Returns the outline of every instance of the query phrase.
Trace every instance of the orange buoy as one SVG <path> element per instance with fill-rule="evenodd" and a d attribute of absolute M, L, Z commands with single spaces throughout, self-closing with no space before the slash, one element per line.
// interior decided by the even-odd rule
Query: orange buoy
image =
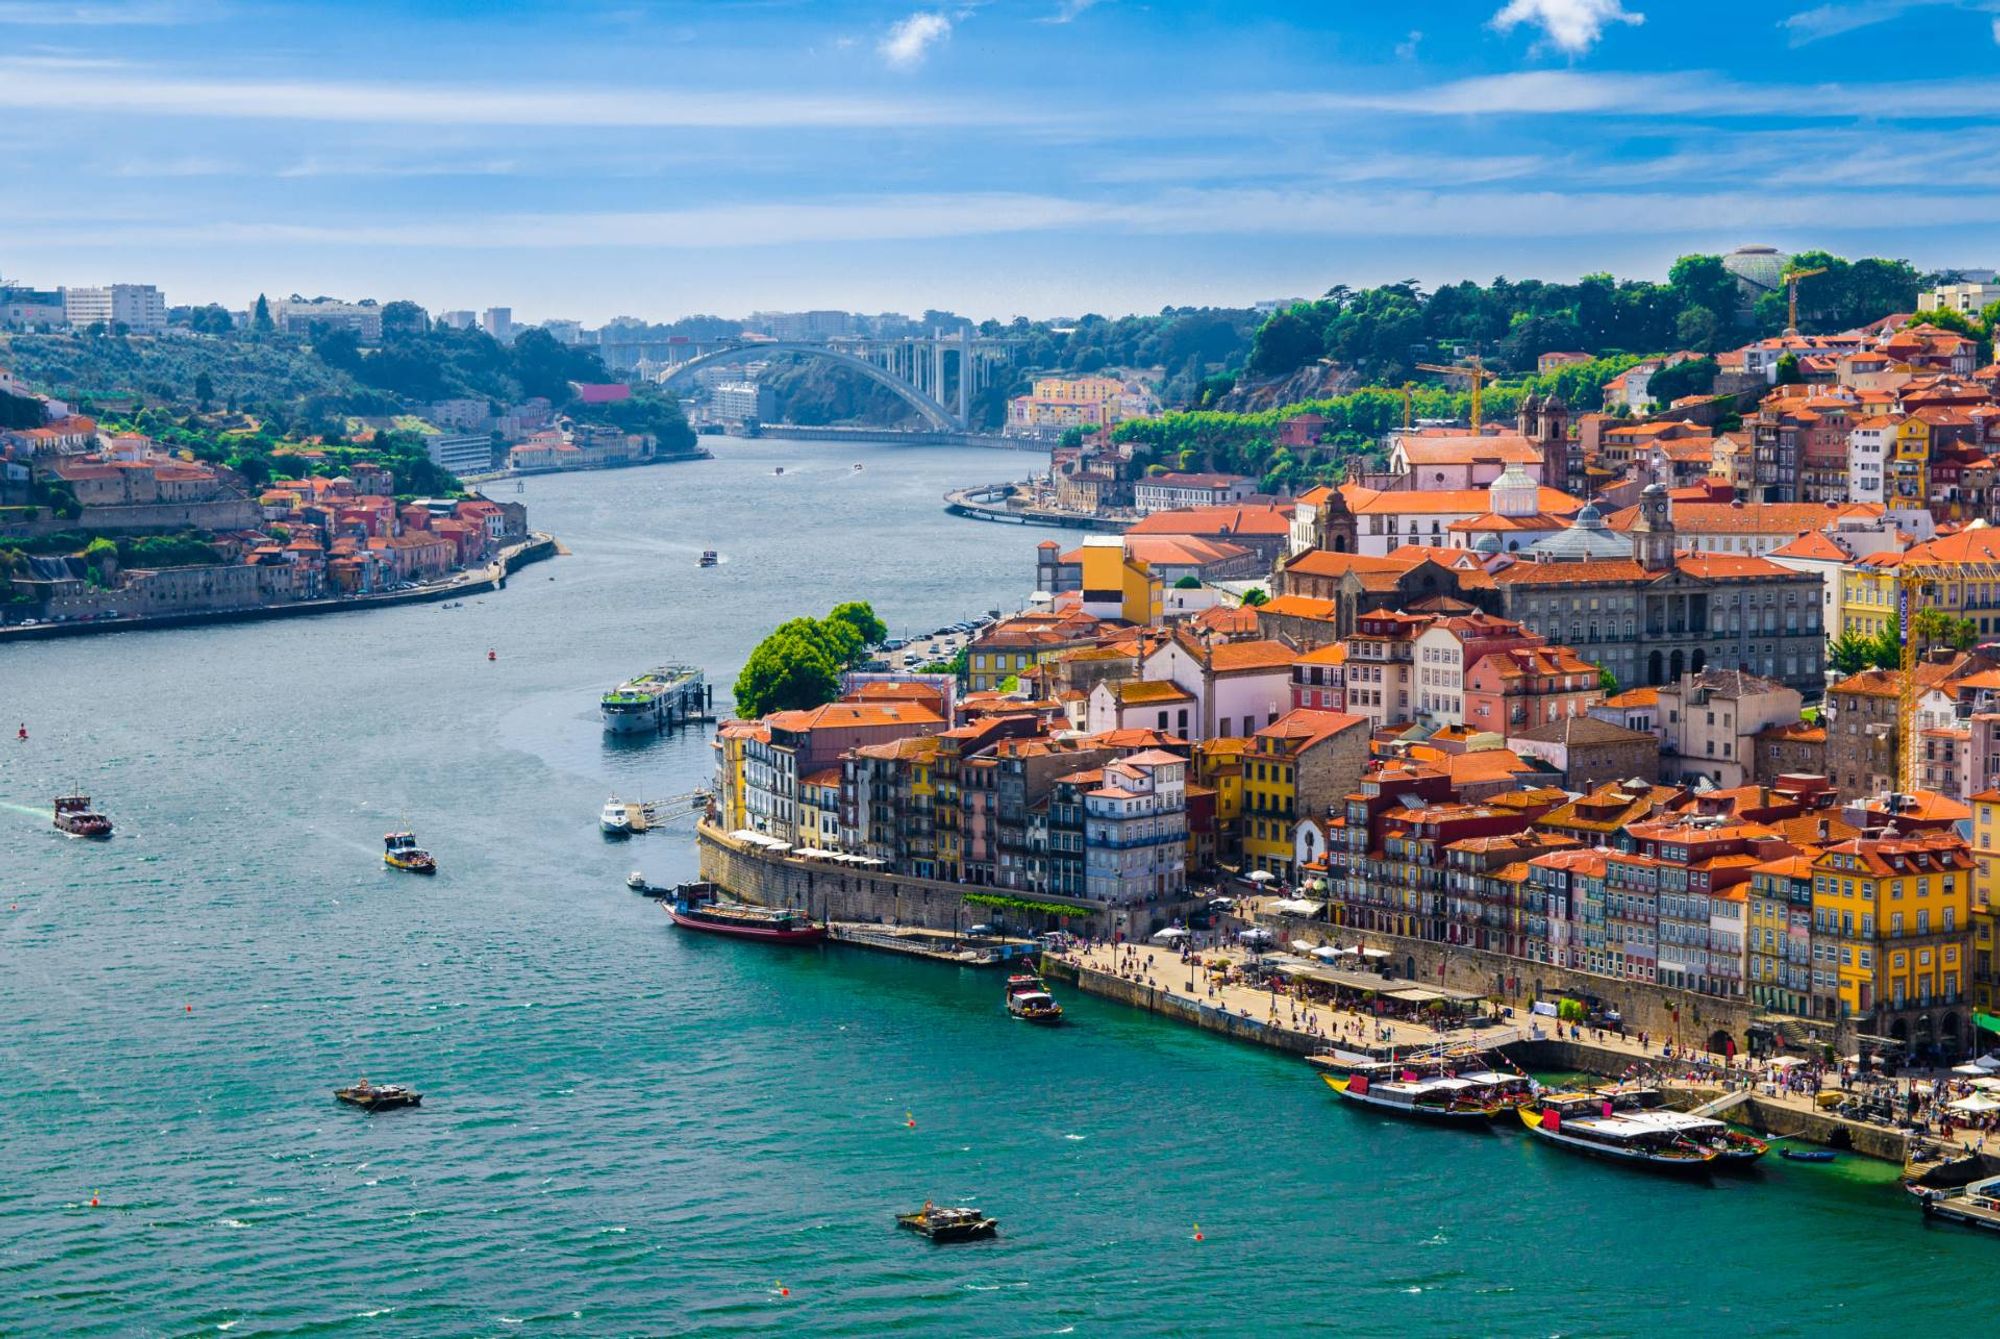
<path fill-rule="evenodd" d="M 487 657 L 490 662 L 497 660 L 497 654 L 495 650 L 489 649 Z"/>
<path fill-rule="evenodd" d="M 913 1114 L 914 1113 L 906 1112 L 906 1127 L 910 1129 L 916 1129 L 916 1124 Z"/>
<path fill-rule="evenodd" d="M 94 1191 L 90 1201 L 91 1207 L 99 1207 L 99 1198 L 96 1192 Z"/>
<path fill-rule="evenodd" d="M 1198 1223 L 1194 1224 L 1193 1239 L 1196 1242 L 1202 1242 L 1204 1238 Z"/>
<path fill-rule="evenodd" d="M 778 1290 L 781 1297 L 789 1297 L 789 1288 L 779 1283 Z"/>
<path fill-rule="evenodd" d="M 185 1013 L 192 1014 L 192 1006 L 190 1002 L 185 1005 Z"/>

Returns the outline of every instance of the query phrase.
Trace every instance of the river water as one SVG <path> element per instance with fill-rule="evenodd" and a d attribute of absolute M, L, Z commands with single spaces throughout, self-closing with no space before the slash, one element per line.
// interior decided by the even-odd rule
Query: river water
<path fill-rule="evenodd" d="M 1060 1031 L 1010 1023 L 992 976 L 840 949 L 782 952 L 682 935 L 620 882 L 636 866 L 660 883 L 693 873 L 690 837 L 665 831 L 613 845 L 594 826 L 603 798 L 691 790 L 709 775 L 704 734 L 612 748 L 600 737 L 595 697 L 622 677 L 667 659 L 699 662 L 724 690 L 758 635 L 784 618 L 867 597 L 900 634 L 1021 602 L 1042 532 L 952 520 L 939 505 L 945 487 L 1018 473 L 1025 462 L 996 452 L 764 441 L 720 443 L 718 461 L 529 481 L 531 518 L 575 551 L 456 611 L 421 606 L 309 619 L 46 642 L 0 650 L 0 722 L 27 721 L 33 738 L 0 754 L 0 1333 L 88 1335 L 592 1335 L 793 1332 L 816 1335 L 1249 1334 L 1296 1328 L 1354 1335 L 1864 1335 L 1973 1326 L 1993 1242 L 1922 1224 L 1881 1165 L 1773 1166 L 1712 1185 L 1673 1184 L 1579 1159 L 1506 1131 L 1472 1135 L 1410 1127 L 1344 1108 L 1299 1063 L 1080 997 Z M 891 1229 L 891 1214 L 927 1199 L 976 1202 L 1004 1222 L 999 1241 L 941 1249 Z M 48 827 L 47 797 L 81 783 L 120 824 L 110 844 L 68 842 Z M 334 1105 L 328 1089 L 362 1075 L 421 1086 L 423 1109 L 371 1118 Z M 439 856 L 443 873 L 428 882 L 382 870 L 379 834 L 407 822 Z"/>

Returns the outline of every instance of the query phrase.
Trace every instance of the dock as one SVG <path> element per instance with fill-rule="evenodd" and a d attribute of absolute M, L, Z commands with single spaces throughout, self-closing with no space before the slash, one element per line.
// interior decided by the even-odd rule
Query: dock
<path fill-rule="evenodd" d="M 868 922 L 828 922 L 828 938 L 835 942 L 962 966 L 988 967 L 1032 959 L 1040 950 L 1035 940 L 997 937 L 970 938 L 947 931 L 910 926 L 891 926 Z"/>

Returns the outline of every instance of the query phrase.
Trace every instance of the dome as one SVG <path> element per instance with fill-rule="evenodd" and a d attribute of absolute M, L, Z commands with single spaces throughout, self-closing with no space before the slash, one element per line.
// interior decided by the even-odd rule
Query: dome
<path fill-rule="evenodd" d="M 1522 469 L 1518 463 L 1509 463 L 1498 477 L 1488 486 L 1490 510 L 1499 516 L 1513 518 L 1533 516 L 1540 510 L 1540 488 Z"/>
<path fill-rule="evenodd" d="M 1790 256 L 1770 246 L 1752 245 L 1738 248 L 1721 259 L 1723 268 L 1738 280 L 1739 284 L 1754 294 L 1777 291 L 1783 285 L 1783 274 L 1790 261 Z"/>
<path fill-rule="evenodd" d="M 1664 483 L 1656 481 L 1643 488 L 1641 497 L 1659 497 L 1667 495 L 1668 491 Z"/>
<path fill-rule="evenodd" d="M 1601 512 L 1596 506 L 1594 501 L 1587 501 L 1575 516 L 1573 523 L 1576 528 L 1603 529 L 1607 526 Z"/>
<path fill-rule="evenodd" d="M 1491 532 L 1487 532 L 1480 535 L 1474 542 L 1472 546 L 1472 550 L 1482 555 L 1498 555 L 1501 551 L 1501 545 L 1498 535 Z"/>
<path fill-rule="evenodd" d="M 1549 535 L 1530 546 L 1529 552 L 1538 562 L 1575 562 L 1631 558 L 1633 551 L 1630 539 L 1609 529 L 1594 507 L 1587 506 L 1578 513 L 1574 526 Z"/>

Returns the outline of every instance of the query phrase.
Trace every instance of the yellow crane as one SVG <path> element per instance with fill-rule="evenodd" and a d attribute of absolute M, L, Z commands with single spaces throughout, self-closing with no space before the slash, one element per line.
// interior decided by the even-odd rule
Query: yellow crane
<path fill-rule="evenodd" d="M 1963 600 L 1949 599 L 1949 587 L 1958 586 L 1961 594 L 1966 583 L 2000 582 L 2000 564 L 1975 562 L 1948 564 L 1906 564 L 1896 568 L 1897 618 L 1901 641 L 1900 678 L 1898 685 L 1896 784 L 1905 794 L 1917 791 L 1920 778 L 1916 711 L 1921 692 L 1916 671 L 1920 661 L 1916 619 L 1922 611 L 1938 607 L 1951 614 L 1953 602 L 1963 609 Z"/>
<path fill-rule="evenodd" d="M 1466 364 L 1452 365 L 1442 365 L 1423 363 L 1416 364 L 1417 369 L 1444 375 L 1467 378 L 1471 385 L 1470 423 L 1473 434 L 1479 433 L 1482 420 L 1482 393 L 1485 382 L 1501 380 L 1498 373 L 1484 369 L 1480 355 L 1475 353 Z"/>
<path fill-rule="evenodd" d="M 1797 336 L 1797 307 L 1798 285 L 1801 280 L 1826 273 L 1827 267 L 1787 269 L 1782 276 L 1788 291 L 1788 323 L 1785 334 Z"/>
<path fill-rule="evenodd" d="M 1403 427 L 1406 432 L 1413 426 L 1413 402 L 1412 393 L 1417 383 L 1406 380 L 1400 388 L 1374 385 L 1357 388 L 1360 391 L 1394 395 L 1401 397 L 1403 409 Z"/>

